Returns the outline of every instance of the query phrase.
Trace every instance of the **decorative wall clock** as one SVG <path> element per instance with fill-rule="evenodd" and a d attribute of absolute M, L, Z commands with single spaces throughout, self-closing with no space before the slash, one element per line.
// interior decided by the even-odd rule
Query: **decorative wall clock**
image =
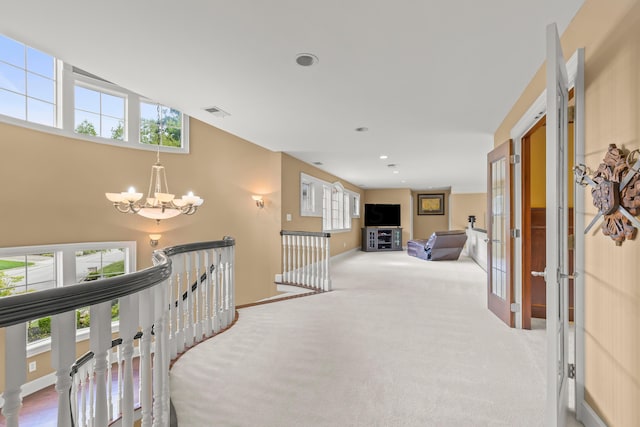
<path fill-rule="evenodd" d="M 640 151 L 636 150 L 626 153 L 614 144 L 610 144 L 603 160 L 594 174 L 585 164 L 580 164 L 574 167 L 576 182 L 583 186 L 590 186 L 594 206 L 598 209 L 598 213 L 585 230 L 585 235 L 603 217 L 602 231 L 619 245 L 626 239 L 634 239 L 638 229 L 640 229 L 640 222 L 636 217 L 640 211 Z"/>

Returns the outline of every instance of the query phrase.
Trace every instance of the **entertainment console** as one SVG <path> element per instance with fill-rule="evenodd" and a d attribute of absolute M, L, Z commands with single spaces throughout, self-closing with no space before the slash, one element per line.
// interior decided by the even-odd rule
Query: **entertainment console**
<path fill-rule="evenodd" d="M 402 228 L 364 227 L 366 228 L 362 228 L 362 251 L 399 251 L 403 250 L 402 243 Z"/>

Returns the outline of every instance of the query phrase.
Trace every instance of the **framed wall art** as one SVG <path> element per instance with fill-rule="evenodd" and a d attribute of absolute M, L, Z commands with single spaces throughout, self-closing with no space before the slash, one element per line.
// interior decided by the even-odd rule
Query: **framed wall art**
<path fill-rule="evenodd" d="M 444 215 L 444 193 L 435 193 L 431 194 L 418 194 L 418 202 L 417 204 L 418 208 L 417 215 Z"/>

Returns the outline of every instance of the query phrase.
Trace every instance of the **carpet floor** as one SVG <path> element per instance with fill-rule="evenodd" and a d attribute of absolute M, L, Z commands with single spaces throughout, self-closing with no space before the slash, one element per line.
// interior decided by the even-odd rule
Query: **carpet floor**
<path fill-rule="evenodd" d="M 527 331 L 508 328 L 486 308 L 486 273 L 467 257 L 455 261 L 429 262 L 407 256 L 406 252 L 365 253 L 357 252 L 332 263 L 333 292 L 247 308 L 239 310 L 239 320 L 230 330 L 191 349 L 178 360 L 171 370 L 171 393 L 180 427 L 203 426 L 273 427 L 328 426 L 543 426 L 545 391 L 545 329 Z"/>

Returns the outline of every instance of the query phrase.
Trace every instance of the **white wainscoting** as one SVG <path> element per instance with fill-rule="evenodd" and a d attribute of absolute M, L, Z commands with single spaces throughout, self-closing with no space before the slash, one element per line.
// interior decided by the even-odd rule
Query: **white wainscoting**
<path fill-rule="evenodd" d="M 466 231 L 468 237 L 467 242 L 467 253 L 483 270 L 487 271 L 487 234 L 485 230 L 474 228 L 467 228 Z"/>

